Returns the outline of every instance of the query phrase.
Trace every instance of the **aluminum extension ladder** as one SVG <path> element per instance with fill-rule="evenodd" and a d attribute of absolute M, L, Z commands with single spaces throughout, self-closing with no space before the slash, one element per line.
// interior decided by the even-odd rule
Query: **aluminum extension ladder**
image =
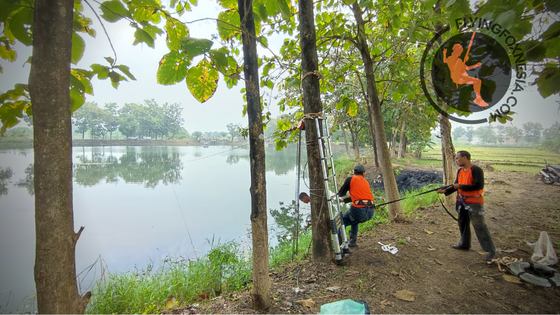
<path fill-rule="evenodd" d="M 327 117 L 317 116 L 313 117 L 318 135 L 318 141 L 320 157 L 322 168 L 323 179 L 329 217 L 331 232 L 331 243 L 335 256 L 335 260 L 337 264 L 341 264 L 344 255 L 349 253 L 348 244 L 348 240 L 342 218 L 341 205 L 337 194 L 338 190 L 338 186 L 336 180 L 336 172 L 334 166 L 334 162 L 331 144 L 331 136 L 329 130 Z M 330 189 L 331 185 L 334 189 L 334 194 Z"/>

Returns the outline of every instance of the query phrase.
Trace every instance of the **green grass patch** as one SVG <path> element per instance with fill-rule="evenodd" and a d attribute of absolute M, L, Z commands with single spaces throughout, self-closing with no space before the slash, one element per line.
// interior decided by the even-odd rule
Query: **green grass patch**
<path fill-rule="evenodd" d="M 422 207 L 426 207 L 438 202 L 439 197 L 437 192 L 430 192 L 422 195 L 409 198 L 401 201 L 401 205 L 404 213 L 407 216 L 411 216 L 418 208 Z M 418 190 L 406 192 L 402 197 L 409 197 L 422 192 L 439 187 L 442 185 L 434 184 L 429 184 Z"/>
<path fill-rule="evenodd" d="M 348 175 L 353 173 L 353 169 L 356 164 L 356 160 L 346 157 L 341 157 L 343 158 L 339 158 L 334 161 L 335 170 L 338 178 L 340 179 L 342 178 L 346 178 Z"/>
<path fill-rule="evenodd" d="M 547 162 L 551 164 L 560 164 L 560 154 L 538 148 L 530 147 L 497 147 L 475 146 L 456 146 L 455 150 L 466 150 L 471 153 L 472 159 L 476 163 L 480 161 L 485 164 L 490 164 L 496 171 L 513 171 L 531 173 L 538 173 Z M 394 159 L 395 165 L 407 166 L 412 167 L 416 166 L 421 167 L 428 167 L 441 168 L 441 147 L 433 147 L 422 153 L 422 159 L 417 159 L 410 157 L 400 159 Z"/>
<path fill-rule="evenodd" d="M 206 257 L 195 260 L 166 260 L 161 268 L 155 269 L 149 266 L 145 270 L 120 274 L 111 274 L 94 288 L 91 302 L 87 308 L 86 313 L 158 313 L 164 311 L 170 302 L 173 307 L 189 304 L 197 300 L 216 296 L 224 292 L 238 290 L 247 286 L 251 278 L 251 263 L 237 254 L 237 245 L 229 243 L 217 247 L 211 250 Z"/>
<path fill-rule="evenodd" d="M 250 258 L 239 255 L 238 245 L 230 242 L 212 249 L 205 257 L 194 260 L 177 259 L 173 260 L 166 260 L 160 268 L 154 269 L 151 265 L 142 271 L 130 272 L 122 274 L 109 274 L 107 278 L 99 282 L 93 291 L 92 299 L 87 308 L 86 312 L 92 314 L 105 313 L 160 313 L 172 307 L 185 306 L 199 300 L 211 298 L 227 292 L 238 291 L 248 287 L 251 281 L 252 262 Z M 311 240 L 311 231 L 300 234 L 298 252 L 293 254 L 292 242 L 284 242 L 270 250 L 269 263 L 271 268 L 277 268 L 291 261 L 298 261 L 304 259 L 307 255 Z"/>
<path fill-rule="evenodd" d="M 303 233 L 299 236 L 298 245 L 298 249 L 296 253 L 293 243 L 290 241 L 280 243 L 279 245 L 271 249 L 270 253 L 270 257 L 269 264 L 271 268 L 275 268 L 279 267 L 288 262 L 293 261 L 300 261 L 304 259 L 308 254 L 312 239 L 311 232 L 309 229 L 308 231 Z"/>

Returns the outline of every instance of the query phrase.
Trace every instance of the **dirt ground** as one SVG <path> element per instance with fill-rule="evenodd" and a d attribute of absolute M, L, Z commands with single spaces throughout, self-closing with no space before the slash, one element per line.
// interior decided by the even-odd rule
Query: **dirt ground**
<path fill-rule="evenodd" d="M 274 304 L 270 313 L 318 313 L 321 304 L 348 298 L 367 301 L 372 313 L 560 313 L 560 288 L 543 288 L 524 283 L 519 284 L 507 282 L 496 264 L 487 265 L 473 230 L 471 251 L 458 251 L 449 247 L 458 241 L 458 226 L 439 205 L 419 210 L 409 223 L 383 225 L 359 235 L 358 246 L 346 260 L 346 266 L 337 266 L 333 264 L 315 264 L 308 260 L 272 272 Z M 557 252 L 560 242 L 560 186 L 545 185 L 534 175 L 523 173 L 486 171 L 486 221 L 498 251 L 497 257 L 509 256 L 529 261 L 531 250 L 525 241 L 536 241 L 541 231 L 547 231 L 555 245 Z M 227 313 L 256 313 L 251 307 L 250 293 L 246 291 L 232 294 L 194 305 L 180 312 Z M 377 242 L 396 244 L 400 252 L 395 255 L 383 251 Z M 396 291 L 410 290 L 408 301 L 397 298 Z"/>

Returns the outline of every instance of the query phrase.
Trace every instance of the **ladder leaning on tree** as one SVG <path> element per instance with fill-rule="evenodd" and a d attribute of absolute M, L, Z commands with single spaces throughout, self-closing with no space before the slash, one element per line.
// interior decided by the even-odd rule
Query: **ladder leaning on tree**
<path fill-rule="evenodd" d="M 330 226 L 331 246 L 335 255 L 335 262 L 341 265 L 344 255 L 349 253 L 348 244 L 348 240 L 342 218 L 341 205 L 337 195 L 338 187 L 336 180 L 336 172 L 334 166 L 334 161 L 331 144 L 331 136 L 329 131 L 328 118 L 321 113 L 309 113 L 304 116 L 304 119 L 311 119 L 315 125 L 318 134 L 317 141 L 319 148 L 320 158 L 322 169 L 322 175 L 327 204 Z M 296 200 L 298 200 L 299 190 L 301 151 L 301 132 L 306 129 L 303 120 L 298 127 L 299 131 L 297 155 L 297 173 Z M 299 202 L 296 202 L 296 212 L 299 218 Z"/>

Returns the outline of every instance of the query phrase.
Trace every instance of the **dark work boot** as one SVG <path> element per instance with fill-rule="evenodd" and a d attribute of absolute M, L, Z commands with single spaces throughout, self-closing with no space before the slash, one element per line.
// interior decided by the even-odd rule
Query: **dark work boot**
<path fill-rule="evenodd" d="M 451 246 L 453 249 L 462 250 L 468 251 L 469 249 L 469 247 L 459 244 L 454 244 L 456 245 L 451 245 Z"/>
<path fill-rule="evenodd" d="M 357 243 L 356 238 L 350 238 L 350 240 L 348 246 L 351 247 L 356 247 L 357 245 Z"/>
<path fill-rule="evenodd" d="M 490 251 L 492 252 L 488 252 L 485 257 L 485 261 L 488 263 L 491 263 L 493 259 L 494 259 L 496 254 L 495 251 Z"/>

